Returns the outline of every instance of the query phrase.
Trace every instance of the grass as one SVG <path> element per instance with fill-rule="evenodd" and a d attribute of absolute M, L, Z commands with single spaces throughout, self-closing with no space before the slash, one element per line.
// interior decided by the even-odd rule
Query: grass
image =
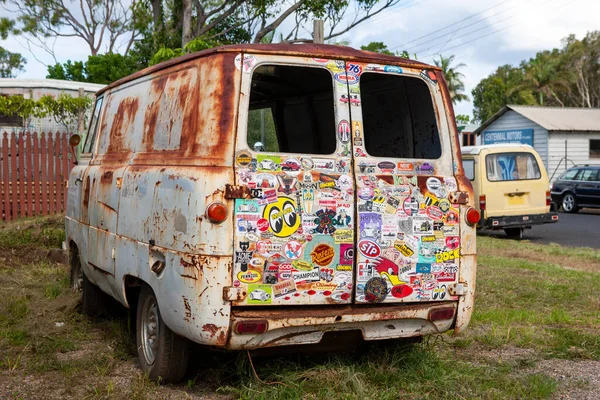
<path fill-rule="evenodd" d="M 122 398 L 131 399 L 184 398 L 195 395 L 216 398 L 262 399 L 316 398 L 356 399 L 363 398 L 392 399 L 407 397 L 422 399 L 456 398 L 509 399 L 541 399 L 587 387 L 581 381 L 556 381 L 535 368 L 543 359 L 600 360 L 600 336 L 598 329 L 600 302 L 597 289 L 600 285 L 600 252 L 588 249 L 575 249 L 483 237 L 478 239 L 478 269 L 476 306 L 469 329 L 461 336 L 440 335 L 408 347 L 395 343 L 375 343 L 355 351 L 313 356 L 295 354 L 262 358 L 254 357 L 251 365 L 246 353 L 225 354 L 196 351 L 192 357 L 194 366 L 183 384 L 172 386 L 159 386 L 140 373 L 134 362 L 135 350 L 125 311 L 106 319 L 90 319 L 79 312 L 78 297 L 68 286 L 68 266 L 50 261 L 45 253 L 59 246 L 65 238 L 61 218 L 45 218 L 0 225 L 0 256 L 9 261 L 0 265 L 0 398 L 25 398 L 45 395 L 58 398 Z M 22 385 L 24 375 L 31 384 Z"/>

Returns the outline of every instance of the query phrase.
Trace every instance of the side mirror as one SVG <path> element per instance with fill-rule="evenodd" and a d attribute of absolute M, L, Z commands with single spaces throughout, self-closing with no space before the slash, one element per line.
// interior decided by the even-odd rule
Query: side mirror
<path fill-rule="evenodd" d="M 69 144 L 71 147 L 75 147 L 78 146 L 81 140 L 81 136 L 77 134 L 74 134 L 70 136 L 69 140 Z"/>
<path fill-rule="evenodd" d="M 69 144 L 71 147 L 71 151 L 73 158 L 73 163 L 74 165 L 78 165 L 77 155 L 75 151 L 76 147 L 78 146 L 81 141 L 81 136 L 77 134 L 74 134 L 69 137 Z"/>

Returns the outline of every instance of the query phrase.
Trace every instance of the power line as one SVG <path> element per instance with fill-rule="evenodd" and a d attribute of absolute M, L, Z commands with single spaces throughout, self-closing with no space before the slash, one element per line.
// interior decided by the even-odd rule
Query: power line
<path fill-rule="evenodd" d="M 390 49 L 396 49 L 394 48 L 402 47 L 426 37 L 427 37 L 444 30 L 457 24 L 463 22 L 483 13 L 489 10 L 497 7 L 505 3 L 502 1 L 492 6 L 470 16 L 462 19 L 453 23 L 447 25 L 441 28 L 407 42 L 401 44 L 393 47 Z"/>

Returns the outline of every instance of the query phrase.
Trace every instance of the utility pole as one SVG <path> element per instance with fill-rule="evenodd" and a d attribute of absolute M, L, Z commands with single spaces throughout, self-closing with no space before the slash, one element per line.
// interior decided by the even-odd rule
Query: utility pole
<path fill-rule="evenodd" d="M 314 20 L 313 41 L 313 43 L 318 44 L 323 44 L 324 42 L 324 21 L 322 20 Z"/>

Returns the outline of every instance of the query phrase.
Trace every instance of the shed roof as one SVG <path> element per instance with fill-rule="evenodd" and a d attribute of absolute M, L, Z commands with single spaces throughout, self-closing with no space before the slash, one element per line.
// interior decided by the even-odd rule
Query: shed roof
<path fill-rule="evenodd" d="M 0 78 L 0 90 L 3 88 L 16 88 L 39 89 L 48 89 L 71 90 L 77 91 L 81 87 L 83 87 L 85 91 L 91 92 L 95 92 L 105 87 L 105 85 L 86 82 L 69 81 L 53 79 L 27 79 L 5 78 Z"/>
<path fill-rule="evenodd" d="M 600 131 L 600 108 L 549 107 L 510 105 L 506 105 L 497 113 L 481 125 L 475 132 L 478 135 L 486 129 L 491 124 L 502 116 L 507 110 L 512 110 L 541 126 L 549 131 Z"/>

